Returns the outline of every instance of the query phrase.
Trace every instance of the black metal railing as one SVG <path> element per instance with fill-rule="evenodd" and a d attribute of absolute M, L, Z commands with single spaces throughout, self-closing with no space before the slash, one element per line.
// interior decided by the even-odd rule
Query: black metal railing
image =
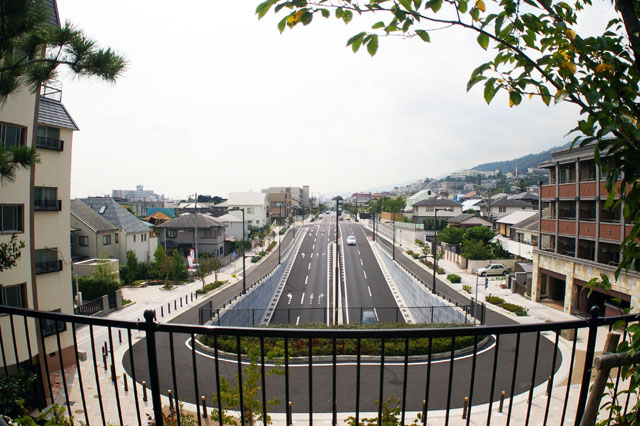
<path fill-rule="evenodd" d="M 62 260 L 52 260 L 54 261 L 37 262 L 35 263 L 36 274 L 42 274 L 55 272 L 62 271 L 63 268 L 62 264 Z"/>
<path fill-rule="evenodd" d="M 50 138 L 39 136 L 37 136 L 36 141 L 36 147 L 39 148 L 56 151 L 63 152 L 64 145 L 64 141 L 62 140 Z"/>
<path fill-rule="evenodd" d="M 37 211 L 61 211 L 61 200 L 41 199 L 35 199 L 34 202 L 34 209 Z"/>
<path fill-rule="evenodd" d="M 81 305 L 74 307 L 74 313 L 77 315 L 85 315 L 90 316 L 95 314 L 103 310 L 103 301 L 102 296 L 98 298 L 93 300 L 85 303 Z"/>
<path fill-rule="evenodd" d="M 464 415 L 467 425 L 495 421 L 517 424 L 579 424 L 585 408 L 595 351 L 598 346 L 598 328 L 609 327 L 621 320 L 627 323 L 639 321 L 637 316 L 600 318 L 596 307 L 589 320 L 499 326 L 399 329 L 311 329 L 208 327 L 191 325 L 156 323 L 154 310 L 145 310 L 144 321 L 134 322 L 63 314 L 0 306 L 2 318 L 2 371 L 8 376 L 17 363 L 26 366 L 37 364 L 37 349 L 47 354 L 40 368 L 43 391 L 62 404 L 68 415 L 90 424 L 146 424 L 146 413 L 160 426 L 164 425 L 163 405 L 175 408 L 181 405 L 194 417 L 181 419 L 188 412 L 178 410 L 172 421 L 202 425 L 209 415 L 221 424 L 223 412 L 237 418 L 240 424 L 250 423 L 247 416 L 271 416 L 286 424 L 322 422 L 327 418 L 318 413 L 331 413 L 333 425 L 352 415 L 357 425 L 362 418 L 388 414 L 380 402 L 397 411 L 403 425 L 420 415 L 419 424 L 445 423 Z M 38 334 L 33 319 L 65 323 L 48 339 Z M 50 376 L 64 366 L 75 372 L 73 384 L 67 382 L 66 374 Z M 566 384 L 566 377 L 581 377 L 580 390 Z M 583 355 L 577 356 L 578 333 L 586 346 Z M 124 421 L 125 415 L 133 412 L 135 406 L 135 420 Z M 634 408 L 622 399 L 623 411 Z M 624 381 L 617 381 L 614 390 L 622 389 Z M 630 339 L 625 330 L 623 339 Z"/>

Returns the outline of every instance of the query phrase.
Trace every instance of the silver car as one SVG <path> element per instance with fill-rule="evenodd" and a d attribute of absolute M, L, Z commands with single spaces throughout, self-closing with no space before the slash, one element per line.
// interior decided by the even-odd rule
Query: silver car
<path fill-rule="evenodd" d="M 347 245 L 356 245 L 356 237 L 352 235 L 351 235 L 347 237 Z"/>
<path fill-rule="evenodd" d="M 488 264 L 486 267 L 477 269 L 476 274 L 483 277 L 488 276 L 498 276 L 507 274 L 507 269 L 505 265 L 501 264 Z"/>

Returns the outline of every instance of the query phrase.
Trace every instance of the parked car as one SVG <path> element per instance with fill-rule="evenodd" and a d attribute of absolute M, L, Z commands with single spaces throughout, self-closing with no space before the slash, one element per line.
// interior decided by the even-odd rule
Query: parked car
<path fill-rule="evenodd" d="M 356 245 L 356 240 L 355 236 L 351 235 L 347 237 L 347 245 Z"/>
<path fill-rule="evenodd" d="M 476 274 L 480 276 L 498 276 L 507 274 L 507 269 L 505 265 L 501 264 L 488 264 L 486 267 L 477 269 Z"/>
<path fill-rule="evenodd" d="M 374 308 L 365 308 L 362 310 L 362 314 L 361 323 L 364 324 L 376 324 L 378 321 Z"/>

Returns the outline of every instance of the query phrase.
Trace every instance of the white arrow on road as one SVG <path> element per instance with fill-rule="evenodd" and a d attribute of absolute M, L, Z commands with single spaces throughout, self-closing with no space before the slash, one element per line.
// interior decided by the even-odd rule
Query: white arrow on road
<path fill-rule="evenodd" d="M 290 293 L 287 294 L 288 300 L 288 304 L 290 304 L 292 299 L 292 294 Z"/>
<path fill-rule="evenodd" d="M 314 296 L 313 297 L 313 293 L 311 293 L 309 299 L 309 303 L 312 304 Z"/>
<path fill-rule="evenodd" d="M 304 260 L 305 255 L 306 254 L 302 252 L 301 255 L 303 258 Z"/>
<path fill-rule="evenodd" d="M 322 293 L 320 293 L 318 299 L 318 304 L 321 304 L 322 298 L 323 300 L 324 294 Z"/>

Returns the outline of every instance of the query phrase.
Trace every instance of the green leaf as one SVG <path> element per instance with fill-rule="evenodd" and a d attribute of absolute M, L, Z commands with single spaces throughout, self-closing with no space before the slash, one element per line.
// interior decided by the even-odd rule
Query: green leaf
<path fill-rule="evenodd" d="M 510 103 L 514 105 L 518 105 L 521 103 L 522 97 L 520 93 L 516 91 L 512 91 L 509 93 Z"/>
<path fill-rule="evenodd" d="M 381 21 L 378 22 L 372 25 L 372 29 L 376 29 L 383 28 L 385 25 L 385 23 Z"/>
<path fill-rule="evenodd" d="M 366 34 L 366 32 L 362 32 L 357 34 L 350 38 L 347 42 L 347 46 L 351 45 L 354 53 L 358 51 L 361 45 Z"/>
<path fill-rule="evenodd" d="M 554 99 L 554 103 L 556 103 L 556 104 L 563 101 L 564 100 L 569 96 L 569 93 L 565 91 L 560 91 L 555 95 Z"/>
<path fill-rule="evenodd" d="M 486 78 L 485 76 L 481 75 L 476 75 L 471 78 L 467 84 L 467 91 L 470 91 L 471 88 L 479 82 L 485 80 Z"/>
<path fill-rule="evenodd" d="M 305 12 L 302 16 L 300 20 L 305 26 L 311 23 L 311 22 L 313 18 L 313 13 L 307 12 Z"/>
<path fill-rule="evenodd" d="M 425 9 L 431 9 L 436 13 L 441 9 L 443 2 L 443 0 L 428 0 L 430 1 L 425 4 Z"/>
<path fill-rule="evenodd" d="M 285 17 L 278 23 L 277 27 L 280 33 L 282 33 L 284 30 L 286 26 L 287 22 L 287 17 Z"/>
<path fill-rule="evenodd" d="M 256 14 L 257 14 L 259 19 L 260 19 L 265 16 L 275 2 L 277 0 L 267 0 L 260 4 L 256 7 Z"/>
<path fill-rule="evenodd" d="M 411 11 L 412 9 L 412 1 L 410 0 L 398 0 L 398 1 L 406 10 Z"/>
<path fill-rule="evenodd" d="M 329 18 L 330 16 L 330 11 L 327 9 L 321 9 L 321 13 L 324 18 Z"/>
<path fill-rule="evenodd" d="M 341 19 L 343 15 L 344 11 L 344 9 L 339 7 L 335 9 L 335 17 L 339 19 Z"/>
<path fill-rule="evenodd" d="M 342 18 L 345 23 L 346 24 L 347 24 L 352 20 L 353 14 L 350 10 L 345 10 L 343 13 Z"/>
<path fill-rule="evenodd" d="M 425 42 L 430 42 L 430 37 L 427 31 L 423 30 L 420 29 L 415 31 L 418 36 Z"/>
<path fill-rule="evenodd" d="M 481 47 L 485 50 L 487 50 L 489 43 L 489 38 L 486 34 L 482 33 L 480 33 L 477 38 L 477 41 Z"/>
<path fill-rule="evenodd" d="M 485 85 L 484 94 L 485 101 L 489 104 L 490 104 L 494 97 L 496 92 L 496 90 L 495 86 L 496 78 L 491 78 L 486 81 Z"/>
<path fill-rule="evenodd" d="M 468 9 L 468 1 L 464 0 L 461 0 L 458 5 L 458 9 L 460 12 L 461 13 L 466 13 Z"/>
<path fill-rule="evenodd" d="M 375 55 L 378 49 L 378 36 L 376 35 L 372 35 L 372 36 L 368 43 L 367 44 L 367 50 L 370 55 L 373 56 Z"/>

